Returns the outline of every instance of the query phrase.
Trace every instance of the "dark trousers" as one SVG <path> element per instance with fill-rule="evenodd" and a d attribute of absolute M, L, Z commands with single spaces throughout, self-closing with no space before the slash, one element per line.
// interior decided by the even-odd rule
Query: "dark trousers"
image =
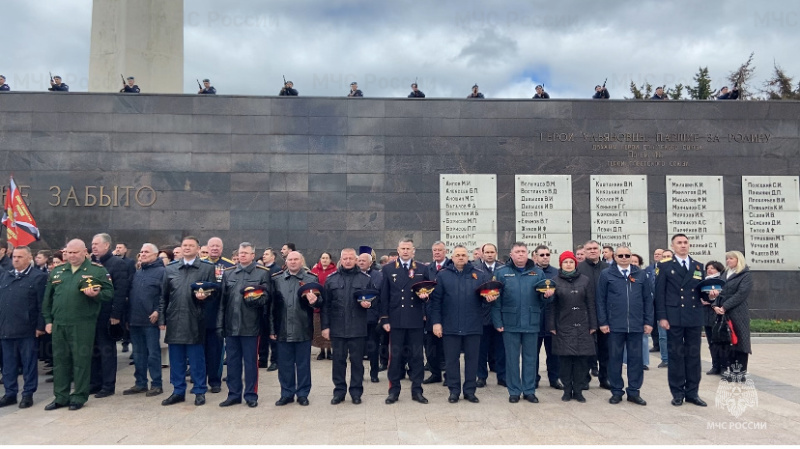
<path fill-rule="evenodd" d="M 698 397 L 698 390 L 701 377 L 701 365 L 700 352 L 702 327 L 687 327 L 671 326 L 668 332 L 668 382 L 673 398 L 683 399 L 687 397 L 692 398 Z"/>
<path fill-rule="evenodd" d="M 584 387 L 588 385 L 586 374 L 589 369 L 589 363 L 592 356 L 559 356 L 559 376 L 564 387 L 564 392 L 574 395 L 581 394 Z"/>
<path fill-rule="evenodd" d="M 222 370 L 223 340 L 216 333 L 216 329 L 206 329 L 204 351 L 205 361 L 209 387 L 217 387 L 221 386 Z"/>
<path fill-rule="evenodd" d="M 452 335 L 444 335 L 442 339 L 446 364 L 445 374 L 446 378 L 446 382 L 451 394 L 459 395 L 463 391 L 464 396 L 474 394 L 476 390 L 476 384 L 481 335 L 468 335 L 464 336 Z M 461 385 L 460 368 L 460 358 L 462 350 L 464 354 L 464 381 Z"/>
<path fill-rule="evenodd" d="M 538 337 L 538 333 L 511 332 L 505 331 L 502 333 L 505 348 L 506 362 L 506 376 L 507 388 L 510 396 L 514 396 L 535 394 L 535 368 L 538 358 L 538 351 L 536 347 Z M 522 358 L 522 365 L 520 373 L 520 354 Z"/>
<path fill-rule="evenodd" d="M 611 386 L 611 391 L 613 395 L 623 396 L 623 389 L 625 385 L 622 376 L 623 354 L 627 348 L 627 370 L 628 386 L 625 390 L 629 397 L 639 396 L 640 390 L 643 383 L 643 332 L 636 333 L 616 332 L 610 332 L 607 336 L 609 358 L 608 365 L 608 380 Z"/>
<path fill-rule="evenodd" d="M 54 358 L 53 377 L 53 387 L 56 403 L 63 405 L 71 403 L 83 404 L 88 400 L 92 361 L 93 347 L 95 337 L 96 321 L 83 324 L 69 325 L 53 324 L 52 329 L 53 354 Z M 74 382 L 74 388 L 70 394 L 70 387 Z"/>
<path fill-rule="evenodd" d="M 370 377 L 378 377 L 380 357 L 382 334 L 385 334 L 382 328 L 378 329 L 377 323 L 367 323 L 367 336 L 365 340 L 365 351 L 369 360 L 370 368 Z"/>
<path fill-rule="evenodd" d="M 349 391 L 351 398 L 361 398 L 363 391 L 363 387 L 365 340 L 362 336 L 354 338 L 332 338 L 331 343 L 333 351 L 332 370 L 332 379 L 334 384 L 333 397 L 344 397 L 348 389 L 346 377 L 348 355 L 349 353 L 350 368 L 351 370 Z"/>
<path fill-rule="evenodd" d="M 135 326 L 130 328 L 130 336 L 133 347 L 134 374 L 136 387 L 147 388 L 148 384 L 147 373 L 149 372 L 152 383 L 152 388 L 162 388 L 161 355 L 161 350 L 159 341 L 160 337 L 160 329 L 156 326 Z"/>
<path fill-rule="evenodd" d="M 96 329 L 95 340 L 91 364 L 91 373 L 90 390 L 95 390 L 99 389 L 112 392 L 115 391 L 117 368 L 117 348 L 116 341 L 111 338 L 108 329 L 109 324 L 107 319 L 103 318 L 97 324 Z"/>
<path fill-rule="evenodd" d="M 225 338 L 227 357 L 227 375 L 228 399 L 241 399 L 243 395 L 246 401 L 258 401 L 258 362 L 259 336 L 234 336 Z M 243 392 L 242 375 L 244 371 L 244 394 Z"/>
<path fill-rule="evenodd" d="M 747 371 L 748 362 L 750 354 L 736 350 L 734 346 L 730 345 L 715 345 L 720 347 L 720 351 L 722 363 L 721 367 L 725 370 L 730 370 L 732 373 L 735 369 L 738 373 L 743 373 Z"/>
<path fill-rule="evenodd" d="M 192 394 L 204 394 L 207 392 L 206 377 L 206 363 L 203 345 L 199 344 L 169 344 L 170 381 L 174 389 L 173 394 L 181 396 L 185 395 L 187 386 L 185 373 L 187 368 L 187 359 L 189 365 L 191 377 L 193 384 L 191 391 Z"/>
<path fill-rule="evenodd" d="M 704 329 L 705 331 L 706 339 L 708 344 L 710 353 L 712 360 L 712 368 L 718 368 L 723 370 L 727 367 L 726 352 L 725 353 L 726 345 L 711 342 L 712 327 L 706 325 Z"/>
<path fill-rule="evenodd" d="M 608 376 L 607 372 L 609 356 L 608 347 L 608 335 L 601 332 L 595 332 L 596 339 L 597 361 L 599 374 L 598 379 L 601 383 L 607 380 Z"/>
<path fill-rule="evenodd" d="M 495 361 L 494 365 L 498 382 L 505 382 L 505 377 L 506 373 L 505 366 L 505 351 L 503 343 L 502 334 L 495 329 L 493 325 L 483 326 L 483 334 L 481 337 L 478 363 L 477 378 L 484 379 L 488 378 L 491 358 L 492 354 Z"/>
<path fill-rule="evenodd" d="M 433 334 L 432 330 L 427 330 L 424 335 L 425 352 L 426 360 L 430 370 L 431 376 L 438 378 L 442 378 L 442 370 L 445 365 L 443 343 L 442 339 L 437 337 Z"/>
<path fill-rule="evenodd" d="M 5 390 L 5 396 L 15 397 L 18 393 L 18 371 L 20 367 L 17 361 L 21 362 L 24 383 L 22 396 L 31 396 L 36 392 L 38 384 L 38 345 L 35 337 L 4 339 L 0 340 L 2 351 L 3 365 L 2 379 Z"/>
<path fill-rule="evenodd" d="M 310 368 L 311 346 L 311 340 L 300 342 L 285 342 L 277 341 L 276 348 L 278 353 L 277 357 L 279 382 L 281 387 L 281 397 L 293 398 L 295 395 L 298 397 L 308 397 L 311 387 L 311 372 Z"/>
<path fill-rule="evenodd" d="M 41 360 L 52 363 L 53 359 L 52 342 L 52 335 L 46 333 L 38 337 L 39 343 L 39 352 Z"/>
<path fill-rule="evenodd" d="M 408 329 L 391 328 L 389 339 L 389 364 L 388 368 L 389 390 L 389 395 L 399 395 L 401 388 L 400 381 L 404 376 L 405 361 L 409 366 L 409 376 L 412 383 L 412 395 L 423 394 L 422 382 L 424 377 L 423 350 L 424 336 L 422 328 Z"/>
<path fill-rule="evenodd" d="M 380 336 L 379 363 L 388 369 L 389 361 L 389 333 L 384 330 L 382 326 L 377 330 Z"/>
<path fill-rule="evenodd" d="M 275 349 L 276 341 L 269 338 L 268 325 L 266 315 L 263 315 L 261 319 L 261 335 L 259 338 L 259 352 L 258 350 L 259 361 L 261 365 L 265 366 L 269 363 L 276 363 L 276 351 Z"/>
<path fill-rule="evenodd" d="M 550 335 L 544 336 L 540 334 L 537 344 L 537 351 L 541 351 L 541 348 L 544 344 L 546 356 L 546 362 L 548 379 L 550 383 L 555 383 L 559 378 L 559 358 L 552 353 L 552 338 Z M 540 358 L 537 358 L 536 373 L 536 381 L 538 385 L 541 378 L 539 371 L 539 364 Z"/>

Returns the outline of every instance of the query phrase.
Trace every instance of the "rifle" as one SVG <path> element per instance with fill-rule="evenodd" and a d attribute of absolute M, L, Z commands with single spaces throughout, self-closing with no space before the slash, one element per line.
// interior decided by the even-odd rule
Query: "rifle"
<path fill-rule="evenodd" d="M 201 85 L 199 81 L 199 79 L 196 79 L 198 86 L 200 89 L 201 91 L 203 88 Z"/>
<path fill-rule="evenodd" d="M 51 72 L 49 72 L 50 82 L 53 83 L 54 83 L 54 80 Z"/>
<path fill-rule="evenodd" d="M 122 81 L 123 85 L 127 84 L 125 79 L 124 76 L 125 75 L 120 74 Z"/>
<path fill-rule="evenodd" d="M 606 82 L 607 84 L 607 77 L 604 81 L 603 86 L 602 84 L 601 90 L 605 90 Z"/>

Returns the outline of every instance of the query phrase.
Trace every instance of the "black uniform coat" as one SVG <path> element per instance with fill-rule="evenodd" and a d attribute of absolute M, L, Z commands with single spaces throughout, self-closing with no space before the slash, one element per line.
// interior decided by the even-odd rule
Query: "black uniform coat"
<path fill-rule="evenodd" d="M 355 291 L 372 288 L 370 276 L 363 272 L 356 266 L 350 269 L 339 267 L 337 271 L 327 276 L 324 287 L 326 301 L 321 308 L 321 329 L 330 329 L 330 338 L 363 338 L 367 336 L 367 328 L 368 310 L 355 300 L 353 295 Z"/>
<path fill-rule="evenodd" d="M 444 268 L 439 271 L 436 278 L 437 284 L 431 296 L 431 324 L 441 324 L 443 335 L 483 335 L 483 312 L 485 300 L 475 289 L 492 279 L 487 273 L 478 269 L 468 262 L 459 273 L 452 261 L 448 261 Z"/>
<path fill-rule="evenodd" d="M 272 289 L 271 275 L 269 269 L 254 262 L 244 268 L 240 265 L 226 269 L 223 274 L 221 298 L 217 318 L 216 327 L 225 337 L 254 336 L 259 336 L 261 319 L 267 306 Z M 246 304 L 241 291 L 246 286 L 262 286 L 267 292 L 262 297 Z"/>
<path fill-rule="evenodd" d="M 382 268 L 381 307 L 381 324 L 390 324 L 392 328 L 405 329 L 424 329 L 424 324 L 425 311 L 424 302 L 412 291 L 411 286 L 416 283 L 426 280 L 426 266 L 410 260 L 410 269 L 406 272 L 399 259 L 394 263 L 388 263 Z"/>
<path fill-rule="evenodd" d="M 288 270 L 280 272 L 272 276 L 274 294 L 271 302 L 269 315 L 270 335 L 276 335 L 279 342 L 300 342 L 312 340 L 314 334 L 313 323 L 313 313 L 314 307 L 322 307 L 324 303 L 324 290 L 319 294 L 314 306 L 310 306 L 306 298 L 299 298 L 298 291 L 301 285 L 311 282 L 318 282 L 318 277 L 309 271 L 302 269 L 298 274 L 292 275 Z"/>
<path fill-rule="evenodd" d="M 24 338 L 35 337 L 35 330 L 44 331 L 45 324 L 42 312 L 42 304 L 48 279 L 48 275 L 37 269 L 31 265 L 18 276 L 15 276 L 13 268 L 10 272 L 4 270 L 0 271 L 0 339 Z"/>
<path fill-rule="evenodd" d="M 688 262 L 688 270 L 684 269 L 675 257 L 671 261 L 658 263 L 658 271 L 656 279 L 655 302 L 655 314 L 657 322 L 665 318 L 671 326 L 688 327 L 702 327 L 705 323 L 705 310 L 700 299 L 700 295 L 696 287 L 705 277 L 705 272 L 703 264 L 690 258 Z"/>
<path fill-rule="evenodd" d="M 546 326 L 548 330 L 556 330 L 556 334 L 552 336 L 553 353 L 557 355 L 570 356 L 590 356 L 595 355 L 595 347 L 594 338 L 589 330 L 597 330 L 595 294 L 595 288 L 587 276 L 578 273 L 574 276 L 569 276 L 561 273 L 553 279 L 556 287 L 555 300 L 548 305 L 548 318 Z"/>
<path fill-rule="evenodd" d="M 112 282 L 114 286 L 114 295 L 111 303 L 103 302 L 101 308 L 98 318 L 98 325 L 107 327 L 109 318 L 122 319 L 124 312 L 127 307 L 127 300 L 130 290 L 132 273 L 127 262 L 116 256 L 114 256 L 110 251 L 98 258 L 93 255 L 92 261 L 101 264 L 107 270 Z"/>
<path fill-rule="evenodd" d="M 380 295 L 373 300 L 372 305 L 367 311 L 367 324 L 377 324 L 380 317 Z M 382 272 L 376 268 L 370 268 L 369 272 L 367 273 L 371 279 L 370 284 L 373 289 L 380 291 L 382 283 Z"/>
<path fill-rule="evenodd" d="M 183 259 L 171 263 L 167 266 L 163 281 L 161 301 L 159 307 L 159 325 L 166 325 L 165 344 L 203 344 L 205 340 L 205 327 L 204 314 L 205 302 L 212 298 L 210 296 L 203 301 L 197 300 L 190 286 L 196 282 L 216 282 L 215 268 L 212 264 L 197 257 L 191 265 L 186 266 Z M 219 288 L 212 295 L 219 295 Z"/>
<path fill-rule="evenodd" d="M 750 318 L 748 300 L 753 285 L 752 278 L 749 267 L 745 267 L 742 271 L 728 278 L 717 300 L 715 305 L 723 307 L 727 315 L 733 323 L 734 330 L 738 338 L 738 343 L 733 347 L 738 351 L 752 354 L 750 336 Z M 721 278 L 725 279 L 726 274 L 723 274 Z"/>

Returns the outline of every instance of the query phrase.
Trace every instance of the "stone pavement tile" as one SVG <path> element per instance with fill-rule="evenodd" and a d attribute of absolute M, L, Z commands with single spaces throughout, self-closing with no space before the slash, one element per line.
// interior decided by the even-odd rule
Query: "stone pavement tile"
<path fill-rule="evenodd" d="M 393 431 L 376 431 L 365 433 L 363 441 L 361 444 L 368 445 L 396 445 L 400 444 L 400 438 L 397 430 Z"/>

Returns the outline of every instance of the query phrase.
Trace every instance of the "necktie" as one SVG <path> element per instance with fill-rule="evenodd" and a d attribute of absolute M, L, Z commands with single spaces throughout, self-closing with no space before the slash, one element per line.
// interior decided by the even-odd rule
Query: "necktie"
<path fill-rule="evenodd" d="M 437 271 L 441 270 L 441 264 L 437 264 Z"/>
<path fill-rule="evenodd" d="M 406 271 L 408 271 L 409 267 L 407 263 L 404 263 L 403 266 Z"/>
<path fill-rule="evenodd" d="M 625 270 L 622 270 L 623 276 L 627 278 L 628 274 L 628 270 L 627 269 L 623 269 Z"/>
<path fill-rule="evenodd" d="M 688 268 L 686 260 L 685 260 L 681 263 L 683 264 L 683 268 L 687 270 L 688 272 Z"/>

